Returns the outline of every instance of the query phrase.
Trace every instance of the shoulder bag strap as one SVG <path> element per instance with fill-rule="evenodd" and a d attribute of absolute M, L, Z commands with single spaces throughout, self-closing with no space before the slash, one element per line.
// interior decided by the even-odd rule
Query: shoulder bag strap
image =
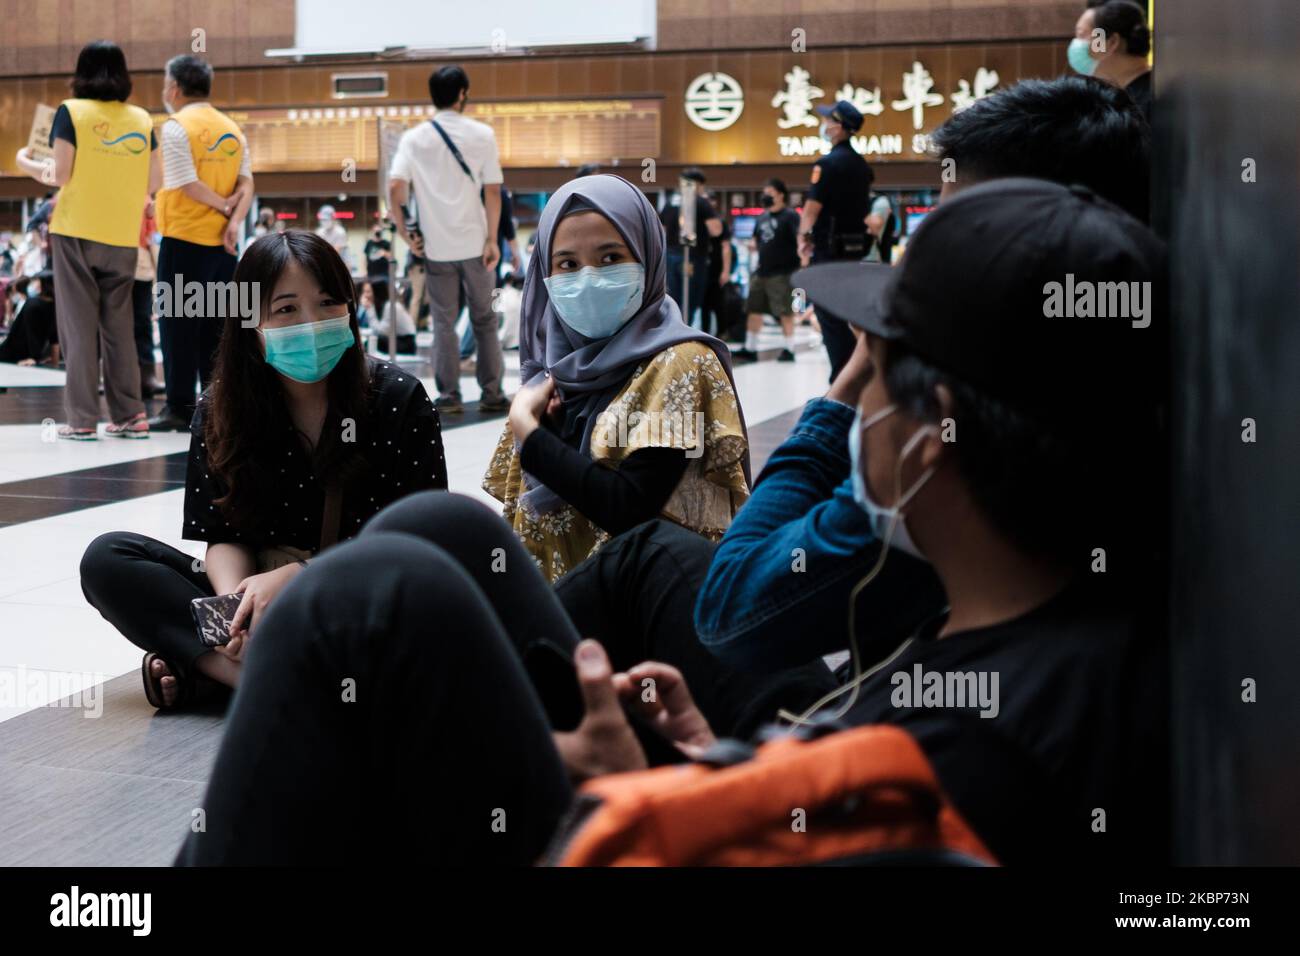
<path fill-rule="evenodd" d="M 444 129 L 438 124 L 436 120 L 431 119 L 430 122 L 437 131 L 453 155 L 463 172 L 470 178 L 472 182 L 476 182 L 475 178 L 472 173 L 459 150 Z"/>

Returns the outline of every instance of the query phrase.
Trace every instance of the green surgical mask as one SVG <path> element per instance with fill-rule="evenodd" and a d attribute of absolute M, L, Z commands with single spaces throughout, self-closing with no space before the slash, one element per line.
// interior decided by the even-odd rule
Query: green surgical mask
<path fill-rule="evenodd" d="M 278 328 L 260 329 L 264 341 L 266 362 L 279 373 L 295 381 L 306 383 L 318 382 L 330 374 L 346 351 L 357 342 L 350 326 L 350 316 L 339 317 Z"/>
<path fill-rule="evenodd" d="M 1067 49 L 1067 59 L 1069 64 L 1076 72 L 1090 76 L 1094 74 L 1099 62 L 1091 56 L 1089 40 L 1076 37 L 1072 39 Z"/>

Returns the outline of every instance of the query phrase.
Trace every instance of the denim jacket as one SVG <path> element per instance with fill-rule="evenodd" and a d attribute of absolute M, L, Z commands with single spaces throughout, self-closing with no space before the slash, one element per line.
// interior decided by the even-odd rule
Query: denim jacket
<path fill-rule="evenodd" d="M 880 552 L 866 515 L 853 498 L 847 437 L 855 415 L 853 407 L 821 397 L 809 402 L 791 434 L 771 456 L 755 484 L 752 496 L 736 516 L 717 549 L 695 606 L 695 623 L 700 642 L 725 663 L 738 669 L 767 671 L 796 666 L 848 647 L 848 603 L 851 589 L 870 571 Z M 892 548 L 877 579 L 859 596 L 857 622 L 861 650 L 867 661 L 883 656 L 946 603 L 930 565 Z"/>

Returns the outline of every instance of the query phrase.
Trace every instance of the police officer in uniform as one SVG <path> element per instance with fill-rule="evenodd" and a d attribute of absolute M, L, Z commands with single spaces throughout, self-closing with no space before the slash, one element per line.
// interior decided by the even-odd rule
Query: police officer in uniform
<path fill-rule="evenodd" d="M 870 203 L 870 189 L 874 175 L 868 163 L 851 145 L 850 138 L 863 125 L 863 116 L 849 101 L 841 100 L 830 107 L 816 107 L 824 118 L 822 133 L 832 144 L 831 150 L 814 164 L 808 193 L 803 208 L 799 234 L 799 254 L 804 263 L 820 263 L 838 260 L 862 260 L 867 253 L 869 237 L 864 226 Z M 854 350 L 856 338 L 843 320 L 818 307 L 817 314 L 831 366 L 831 380 L 836 377 Z"/>

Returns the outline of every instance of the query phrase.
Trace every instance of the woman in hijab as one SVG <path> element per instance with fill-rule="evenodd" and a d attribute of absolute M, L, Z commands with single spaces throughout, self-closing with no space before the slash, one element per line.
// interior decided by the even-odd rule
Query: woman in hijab
<path fill-rule="evenodd" d="M 536 253 L 525 283 L 520 324 L 521 386 L 482 486 L 504 505 L 503 514 L 548 579 L 554 582 L 596 550 L 607 538 L 660 515 L 716 541 L 749 495 L 749 446 L 732 376 L 729 350 L 723 343 L 684 324 L 677 304 L 665 294 L 665 234 L 653 207 L 635 184 L 611 174 L 574 179 L 556 192 L 543 210 L 536 234 Z"/>

